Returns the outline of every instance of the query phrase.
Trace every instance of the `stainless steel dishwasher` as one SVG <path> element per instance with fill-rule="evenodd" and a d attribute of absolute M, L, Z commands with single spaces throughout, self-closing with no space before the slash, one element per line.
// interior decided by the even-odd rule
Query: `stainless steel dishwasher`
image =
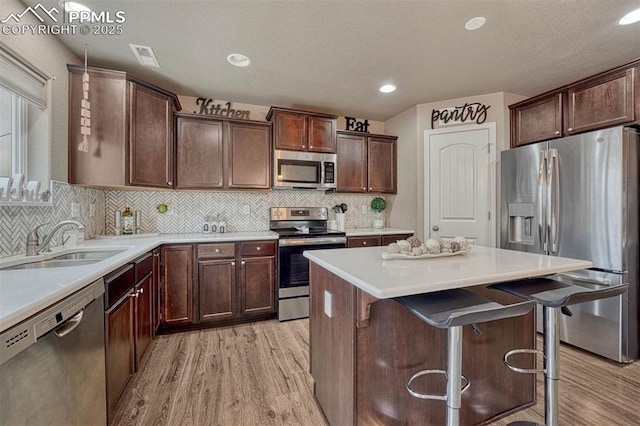
<path fill-rule="evenodd" d="M 103 315 L 104 281 L 101 279 L 4 332 L 0 336 L 0 425 L 106 425 L 106 401 L 104 319 Z"/>

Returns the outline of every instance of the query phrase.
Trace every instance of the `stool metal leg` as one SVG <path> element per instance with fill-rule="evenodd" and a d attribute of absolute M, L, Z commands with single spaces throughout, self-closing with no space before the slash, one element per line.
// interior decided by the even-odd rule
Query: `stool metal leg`
<path fill-rule="evenodd" d="M 447 381 L 446 402 L 447 406 L 446 423 L 447 426 L 458 426 L 461 406 L 462 382 L 462 333 L 463 329 L 461 325 L 448 328 L 448 344 L 447 359 Z"/>
<path fill-rule="evenodd" d="M 559 322 L 558 317 L 560 313 L 560 308 L 551 308 L 543 306 L 544 336 L 544 352 L 546 356 L 545 363 L 545 422 L 546 426 L 559 426 L 559 387 L 560 373 L 559 369 L 560 365 L 559 361 Z"/>

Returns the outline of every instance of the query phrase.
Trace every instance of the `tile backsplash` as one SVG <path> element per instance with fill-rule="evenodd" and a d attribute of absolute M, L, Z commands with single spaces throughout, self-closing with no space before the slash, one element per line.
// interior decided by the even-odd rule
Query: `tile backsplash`
<path fill-rule="evenodd" d="M 41 235 L 45 235 L 50 227 L 61 221 L 71 219 L 77 220 L 85 224 L 85 238 L 89 239 L 104 233 L 105 225 L 105 196 L 104 191 L 68 185 L 67 183 L 52 182 L 53 202 L 53 207 L 42 207 L 0 206 L 0 258 L 26 252 L 26 235 L 37 226 L 41 224 L 50 223 L 42 229 Z M 71 216 L 71 202 L 80 203 L 80 214 L 77 218 Z M 52 246 L 60 245 L 62 241 L 62 235 L 65 229 L 60 229 L 51 243 Z M 95 206 L 95 215 L 90 218 L 90 206 L 93 202 Z M 75 229 L 70 225 L 68 229 Z"/>
<path fill-rule="evenodd" d="M 89 239 L 99 235 L 114 233 L 114 212 L 128 207 L 142 212 L 142 232 L 177 233 L 201 233 L 205 215 L 220 216 L 227 224 L 227 232 L 268 230 L 269 208 L 277 206 L 302 207 L 329 207 L 329 218 L 334 219 L 335 215 L 331 209 L 335 204 L 347 203 L 346 228 L 372 227 L 373 215 L 369 207 L 371 200 L 374 196 L 366 194 L 337 194 L 311 190 L 277 190 L 262 193 L 232 192 L 137 191 L 107 190 L 91 189 L 53 181 L 53 207 L 14 207 L 0 206 L 0 258 L 26 252 L 26 235 L 39 224 L 48 223 L 52 226 L 62 220 L 75 219 L 85 224 L 85 238 Z M 71 202 L 80 203 L 80 216 L 71 217 Z M 162 214 L 156 211 L 157 204 L 168 204 L 169 212 Z M 52 241 L 52 245 L 59 245 L 62 241 L 62 229 Z M 96 214 L 90 218 L 90 206 L 93 202 Z M 42 236 L 49 228 L 44 227 Z"/>

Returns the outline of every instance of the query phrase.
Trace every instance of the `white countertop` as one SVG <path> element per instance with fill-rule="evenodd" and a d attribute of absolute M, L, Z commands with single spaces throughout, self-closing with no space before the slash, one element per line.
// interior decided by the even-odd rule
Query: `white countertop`
<path fill-rule="evenodd" d="M 237 232 L 218 234 L 164 234 L 138 238 L 132 237 L 100 239 L 89 240 L 78 244 L 75 248 L 54 248 L 51 253 L 29 257 L 29 261 L 37 261 L 80 249 L 93 250 L 104 249 L 124 249 L 124 251 L 107 259 L 89 265 L 69 267 L 13 270 L 0 270 L 0 333 L 33 315 L 127 263 L 163 244 L 243 241 L 254 240 L 278 240 L 278 234 L 270 231 L 263 232 Z M 24 262 L 25 256 L 21 255 L 0 259 L 0 268 Z"/>
<path fill-rule="evenodd" d="M 304 256 L 350 283 L 377 298 L 382 299 L 492 283 L 501 282 L 576 270 L 592 267 L 592 263 L 587 261 L 477 246 L 473 246 L 469 254 L 436 258 L 382 260 L 381 255 L 388 247 L 377 247 L 305 251 Z"/>
<path fill-rule="evenodd" d="M 395 228 L 354 228 L 352 229 L 346 229 L 345 232 L 347 237 L 363 236 L 382 235 L 405 234 L 415 234 L 414 230 L 401 229 Z"/>

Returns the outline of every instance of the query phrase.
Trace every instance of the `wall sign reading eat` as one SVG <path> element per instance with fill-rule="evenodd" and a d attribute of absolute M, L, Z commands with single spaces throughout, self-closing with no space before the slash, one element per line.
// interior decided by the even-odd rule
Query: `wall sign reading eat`
<path fill-rule="evenodd" d="M 469 121 L 475 121 L 477 124 L 481 124 L 485 122 L 487 117 L 487 110 L 491 107 L 486 105 L 478 103 L 465 103 L 464 105 L 455 107 L 446 108 L 438 110 L 432 110 L 431 123 L 431 128 L 434 129 L 434 123 L 438 120 L 440 125 L 457 124 Z"/>
<path fill-rule="evenodd" d="M 224 107 L 222 104 L 213 104 L 214 100 L 210 98 L 198 97 L 195 104 L 200 106 L 200 110 L 193 112 L 206 115 L 211 115 L 228 118 L 250 119 L 250 110 L 236 110 L 232 108 L 231 109 L 232 103 L 227 101 Z"/>
<path fill-rule="evenodd" d="M 346 129 L 344 130 L 351 130 L 368 133 L 368 130 L 369 124 L 368 120 L 359 121 L 355 118 L 351 117 L 346 117 L 345 115 L 346 125 Z"/>

